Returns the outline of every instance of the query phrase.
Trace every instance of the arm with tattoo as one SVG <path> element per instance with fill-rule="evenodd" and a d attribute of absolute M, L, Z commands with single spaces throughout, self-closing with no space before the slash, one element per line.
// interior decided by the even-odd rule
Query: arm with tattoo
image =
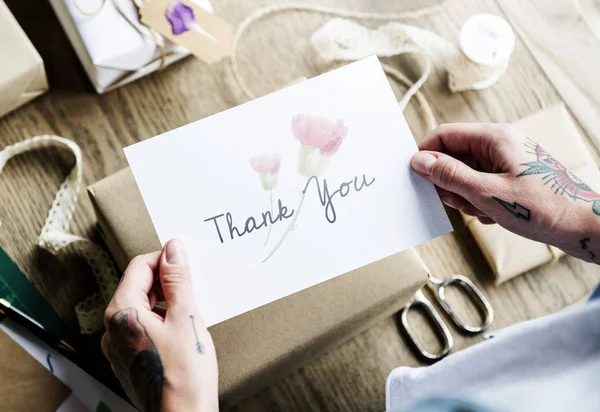
<path fill-rule="evenodd" d="M 119 311 L 113 315 L 108 324 L 108 331 L 111 338 L 108 348 L 108 354 L 113 371 L 121 383 L 126 393 L 131 400 L 141 411 L 160 411 L 162 403 L 162 394 L 164 382 L 164 372 L 162 362 L 156 347 L 144 327 L 140 322 L 137 309 L 130 307 Z"/>
<path fill-rule="evenodd" d="M 444 203 L 478 219 L 485 224 L 497 223 L 515 233 L 531 239 L 556 246 L 568 253 L 593 263 L 600 263 L 600 196 L 539 145 L 509 126 L 493 124 L 450 124 L 438 127 L 420 145 L 421 151 L 412 158 L 411 165 L 413 170 L 435 184 Z"/>
<path fill-rule="evenodd" d="M 571 172 L 560 162 L 538 144 L 531 139 L 527 138 L 526 147 L 526 152 L 535 157 L 535 160 L 521 164 L 525 169 L 516 177 L 537 176 L 544 186 L 556 196 L 563 196 L 572 201 L 589 205 L 582 210 L 573 204 L 569 209 L 578 210 L 579 219 L 574 215 L 572 230 L 565 230 L 561 241 L 554 243 L 559 243 L 566 252 L 590 262 L 599 264 L 600 259 L 595 258 L 600 251 L 600 247 L 591 238 L 600 239 L 598 231 L 600 220 L 600 196 L 584 182 Z M 593 215 L 586 210 L 588 206 Z M 581 221 L 585 224 L 577 224 Z"/>
<path fill-rule="evenodd" d="M 162 411 L 218 411 L 218 379 L 216 357 L 212 340 L 195 303 L 192 292 L 191 279 L 184 247 L 179 241 L 169 241 L 163 251 L 137 257 L 130 263 L 105 314 L 106 332 L 102 340 L 102 348 L 130 400 L 141 411 L 155 412 Z M 157 296 L 164 296 L 167 309 L 156 306 Z"/>

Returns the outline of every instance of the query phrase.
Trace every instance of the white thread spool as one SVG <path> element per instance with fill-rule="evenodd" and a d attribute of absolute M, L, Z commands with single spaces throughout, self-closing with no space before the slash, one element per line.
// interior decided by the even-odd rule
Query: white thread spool
<path fill-rule="evenodd" d="M 510 58 L 515 46 L 515 34 L 508 22 L 499 16 L 491 14 L 477 14 L 468 19 L 461 28 L 459 39 L 460 47 L 465 56 L 475 63 L 485 66 L 498 66 L 506 64 Z"/>

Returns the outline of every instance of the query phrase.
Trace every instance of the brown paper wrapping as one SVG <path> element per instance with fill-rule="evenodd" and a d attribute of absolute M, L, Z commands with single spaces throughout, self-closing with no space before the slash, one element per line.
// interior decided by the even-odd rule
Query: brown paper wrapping
<path fill-rule="evenodd" d="M 4 2 L 0 0 L 0 117 L 40 95 L 47 91 L 48 87 L 43 62 L 41 58 L 13 16 Z"/>
<path fill-rule="evenodd" d="M 219 365 L 219 390 L 222 405 L 230 405 L 269 384 L 400 309 L 426 282 L 426 273 L 416 252 L 409 250 L 358 269 L 228 320 L 209 328 L 215 344 Z M 161 247 L 131 171 L 127 168 L 91 186 L 88 190 L 97 215 L 99 228 L 111 252 L 122 269 L 133 256 L 157 250 Z"/>
<path fill-rule="evenodd" d="M 515 123 L 516 127 L 540 145 L 571 171 L 596 191 L 600 186 L 600 173 L 583 139 L 565 106 L 561 103 L 535 113 Z M 464 215 L 465 221 L 487 260 L 495 276 L 495 283 L 500 284 L 523 273 L 543 265 L 555 262 L 559 258 L 565 254 L 557 248 L 523 238 L 508 231 L 498 225 L 483 225 L 475 218 Z"/>
<path fill-rule="evenodd" d="M 27 352 L 4 331 L 0 329 L 0 409 L 4 412 L 32 411 L 47 412 L 55 411 L 69 395 L 71 391 L 64 384 Z"/>

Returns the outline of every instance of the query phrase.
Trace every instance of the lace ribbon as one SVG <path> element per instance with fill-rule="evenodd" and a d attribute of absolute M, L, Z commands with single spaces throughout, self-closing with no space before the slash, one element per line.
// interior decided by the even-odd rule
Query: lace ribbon
<path fill-rule="evenodd" d="M 115 290 L 118 282 L 117 271 L 111 258 L 104 248 L 83 237 L 75 235 L 69 232 L 70 223 L 76 206 L 82 180 L 82 157 L 81 150 L 77 144 L 72 141 L 58 136 L 46 135 L 40 135 L 6 147 L 0 152 L 0 174 L 8 161 L 19 154 L 38 149 L 52 147 L 66 148 L 75 156 L 75 165 L 58 190 L 36 243 L 41 248 L 57 256 L 70 246 L 86 259 L 93 272 L 99 287 L 99 292 L 95 293 L 76 305 L 75 310 L 81 332 L 85 334 L 93 333 L 101 329 L 103 324 L 103 313 Z"/>

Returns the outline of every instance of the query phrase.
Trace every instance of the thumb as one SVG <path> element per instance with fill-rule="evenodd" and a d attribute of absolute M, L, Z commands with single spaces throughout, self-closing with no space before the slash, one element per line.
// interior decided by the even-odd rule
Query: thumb
<path fill-rule="evenodd" d="M 436 186 L 449 192 L 457 194 L 461 196 L 472 203 L 477 203 L 476 201 L 490 184 L 490 175 L 476 171 L 462 162 L 448 155 L 438 152 L 420 151 L 413 156 L 411 160 L 411 166 L 414 171 L 427 179 Z"/>
<path fill-rule="evenodd" d="M 159 276 L 161 288 L 164 296 L 167 307 L 167 317 L 173 317 L 184 316 L 186 319 L 195 306 L 191 276 L 186 249 L 183 243 L 179 240 L 170 240 L 165 245 L 162 252 L 160 260 Z"/>

